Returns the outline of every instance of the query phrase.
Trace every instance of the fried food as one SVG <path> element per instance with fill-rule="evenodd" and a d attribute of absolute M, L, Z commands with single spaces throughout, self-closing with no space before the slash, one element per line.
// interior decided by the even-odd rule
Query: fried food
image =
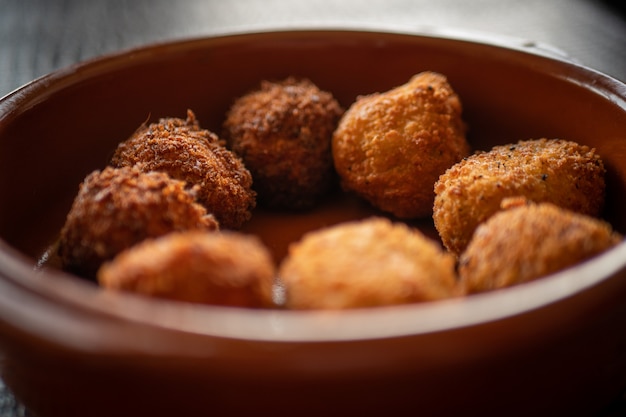
<path fill-rule="evenodd" d="M 118 146 L 111 160 L 111 165 L 115 167 L 132 166 L 140 162 L 145 171 L 163 171 L 171 177 L 199 187 L 197 193 L 198 201 L 206 207 L 207 211 L 216 217 L 222 228 L 237 229 L 251 217 L 251 212 L 256 204 L 256 195 L 252 188 L 252 176 L 238 157 L 228 150 L 214 133 L 200 128 L 193 112 L 188 111 L 186 120 L 175 118 L 162 118 L 159 122 L 141 126 L 132 136 Z"/>
<path fill-rule="evenodd" d="M 104 261 L 111 259 L 120 252 L 146 238 L 159 236 L 173 231 L 194 229 L 213 230 L 218 229 L 218 224 L 214 217 L 206 212 L 205 208 L 195 202 L 195 189 L 189 189 L 184 182 L 171 179 L 167 174 L 158 172 L 142 172 L 140 167 L 130 167 L 118 168 L 107 167 L 102 171 L 95 171 L 88 175 L 81 184 L 60 234 L 58 252 L 63 268 L 86 278 L 94 278 L 97 270 Z"/>
<path fill-rule="evenodd" d="M 285 307 L 295 309 L 341 309 L 399 304 L 435 300 L 459 295 L 455 273 L 455 259 L 442 251 L 438 244 L 427 238 L 420 232 L 402 223 L 394 223 L 384 218 L 370 218 L 365 220 L 345 223 L 308 233 L 299 241 L 291 245 L 287 256 L 280 265 L 279 274 L 285 289 Z"/>
<path fill-rule="evenodd" d="M 268 251 L 256 237 L 233 232 L 214 232 L 188 231 L 171 233 L 154 239 L 149 239 L 121 253 L 111 261 L 104 264 L 98 272 L 98 280 L 101 286 L 110 289 L 126 291 L 159 298 L 215 305 L 246 307 L 272 307 L 272 289 L 275 277 L 275 268 Z"/>
<path fill-rule="evenodd" d="M 544 139 L 521 141 L 516 144 L 497 146 L 490 151 L 472 155 L 447 170 L 436 183 L 433 217 L 434 223 L 446 248 L 457 255 L 465 249 L 477 226 L 499 210 L 500 204 L 504 198 L 521 195 L 535 202 L 549 202 L 570 210 L 592 216 L 598 216 L 603 206 L 605 189 L 605 169 L 602 161 L 593 149 L 571 141 Z"/>
<path fill-rule="evenodd" d="M 470 153 L 465 136 L 466 127 L 461 117 L 462 109 L 461 101 L 443 75 L 431 72 L 423 72 L 412 77 L 408 83 L 383 93 L 361 97 L 346 111 L 333 137 L 332 146 L 335 167 L 340 177 L 343 188 L 359 195 L 381 210 L 391 213 L 400 218 L 415 218 L 431 216 L 434 196 L 433 185 L 444 171 Z"/>
<path fill-rule="evenodd" d="M 560 208 L 550 203 L 508 204 L 514 206 L 507 209 L 505 200 L 505 209 L 495 214 L 477 228 L 475 234 L 459 260 L 459 279 L 469 294 L 492 290 L 531 281 L 574 265 L 592 257 L 619 243 L 623 237 L 614 232 L 609 224 L 598 219 Z"/>
<path fill-rule="evenodd" d="M 237 99 L 230 109 L 223 124 L 223 136 L 226 140 L 229 148 L 239 155 L 253 175 L 254 187 L 258 194 L 259 204 L 274 208 L 302 209 L 311 207 L 331 188 L 334 175 L 330 144 L 331 138 L 343 110 L 331 93 L 321 90 L 309 80 L 291 77 L 279 82 L 263 81 L 259 88 Z"/>

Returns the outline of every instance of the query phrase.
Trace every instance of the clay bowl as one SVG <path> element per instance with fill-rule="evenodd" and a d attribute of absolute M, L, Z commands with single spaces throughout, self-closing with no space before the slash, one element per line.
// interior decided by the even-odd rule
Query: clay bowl
<path fill-rule="evenodd" d="M 223 36 L 155 45 L 108 56 L 68 68 L 34 81 L 0 101 L 0 336 L 2 377 L 22 402 L 39 416 L 92 416 L 309 415 L 598 415 L 626 389 L 626 243 L 578 266 L 530 284 L 459 300 L 342 312 L 265 311 L 197 306 L 101 292 L 95 285 L 51 268 L 36 268 L 44 252 L 56 237 L 81 180 L 92 170 L 103 168 L 116 145 L 146 120 L 169 116 L 183 117 L 187 108 L 193 109 L 204 127 L 217 131 L 231 101 L 263 80 L 298 75 L 307 76 L 348 106 L 357 95 L 390 89 L 423 69 L 444 73 L 463 100 L 470 141 L 476 150 L 527 138 L 560 137 L 596 147 L 608 168 L 605 218 L 624 234 L 626 226 L 626 85 L 533 45 L 441 35 L 354 30 L 309 30 Z M 308 214 L 259 213 L 247 230 L 261 235 L 280 259 L 288 242 L 296 239 L 306 230 L 374 213 L 366 204 L 339 197 Z M 427 221 L 417 225 L 432 234 L 432 223 Z"/>

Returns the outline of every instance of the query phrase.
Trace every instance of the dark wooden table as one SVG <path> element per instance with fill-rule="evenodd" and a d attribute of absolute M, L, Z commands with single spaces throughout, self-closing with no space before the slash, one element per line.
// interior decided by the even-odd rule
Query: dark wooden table
<path fill-rule="evenodd" d="M 379 27 L 431 31 L 436 28 L 498 35 L 542 43 L 559 49 L 575 60 L 626 82 L 626 14 L 622 0 L 370 0 L 62 0 L 0 0 L 0 97 L 40 76 L 73 63 L 108 53 L 153 42 L 245 31 L 307 27 Z M 27 410 L 16 401 L 0 379 L 0 417 L 30 416 Z M 626 415 L 626 399 L 620 398 L 601 415 L 614 417 Z"/>
<path fill-rule="evenodd" d="M 546 43 L 562 50 L 574 59 L 626 82 L 626 27 L 623 0 L 471 0 L 186 0 L 0 0 L 0 97 L 37 77 L 69 64 L 110 52 L 151 42 L 245 30 L 322 25 L 342 26 L 379 25 L 428 30 L 437 27 L 498 34 Z"/>

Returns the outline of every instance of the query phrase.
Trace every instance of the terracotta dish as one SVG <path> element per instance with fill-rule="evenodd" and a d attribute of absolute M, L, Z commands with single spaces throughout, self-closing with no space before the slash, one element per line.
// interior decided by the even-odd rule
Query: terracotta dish
<path fill-rule="evenodd" d="M 450 301 L 339 312 L 259 310 L 210 307 L 163 301 L 101 291 L 95 285 L 51 268 L 38 270 L 37 263 L 56 238 L 81 180 L 94 169 L 102 169 L 116 146 L 148 118 L 181 117 L 191 108 L 204 127 L 217 132 L 232 101 L 264 80 L 305 75 L 347 107 L 359 95 L 389 90 L 424 69 L 444 73 L 463 101 L 469 141 L 476 150 L 529 138 L 559 137 L 595 147 L 607 166 L 607 201 L 603 216 L 620 233 L 626 232 L 626 85 L 536 45 L 471 37 L 355 30 L 305 30 L 230 35 L 160 44 L 114 54 L 66 68 L 28 84 L 0 100 L 0 340 L 2 377 L 23 403 L 38 416 L 108 416 L 375 415 L 476 415 L 481 416 L 598 415 L 626 389 L 626 242 L 572 269 L 517 287 Z M 286 245 L 307 230 L 374 213 L 365 203 L 340 197 L 306 215 L 258 212 L 246 230 L 263 236 L 277 259 L 283 257 Z M 434 236 L 431 221 L 416 224 Z"/>

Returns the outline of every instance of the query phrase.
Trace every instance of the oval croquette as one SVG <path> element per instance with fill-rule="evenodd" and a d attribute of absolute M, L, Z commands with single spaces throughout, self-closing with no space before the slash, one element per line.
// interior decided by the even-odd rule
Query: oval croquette
<path fill-rule="evenodd" d="M 469 146 L 465 137 L 466 126 L 461 118 L 462 108 L 461 101 L 444 76 L 433 72 L 425 72 L 414 76 L 408 83 L 383 93 L 360 97 L 344 114 L 334 135 L 332 144 L 334 163 L 344 189 L 355 193 L 368 201 L 377 208 L 401 218 L 412 218 L 427 217 L 431 215 L 434 196 L 433 186 L 442 173 L 469 153 Z"/>
<path fill-rule="evenodd" d="M 151 171 L 159 171 L 167 173 L 170 177 L 184 181 L 190 186 L 198 186 L 197 195 L 198 202 L 204 205 L 209 213 L 213 214 L 219 222 L 221 227 L 227 229 L 238 229 L 251 217 L 251 213 L 256 204 L 256 195 L 252 188 L 252 176 L 239 158 L 226 148 L 214 133 L 200 128 L 193 112 L 188 111 L 187 119 L 165 118 L 156 123 L 142 126 L 133 135 L 118 146 L 110 162 L 114 167 L 131 166 L 141 163 L 142 170 Z"/>
<path fill-rule="evenodd" d="M 331 152 L 331 138 L 343 110 L 331 93 L 321 90 L 310 80 L 291 77 L 278 82 L 263 81 L 259 88 L 237 99 L 227 113 L 222 134 L 230 148 L 241 157 L 252 174 L 259 201 L 263 206 L 272 208 L 303 209 L 312 207 L 332 188 L 334 177 Z"/>
<path fill-rule="evenodd" d="M 435 197 L 433 213 L 434 224 L 446 248 L 457 255 L 464 250 L 477 226 L 499 210 L 501 201 L 506 197 L 521 196 L 535 202 L 550 202 L 567 209 L 591 216 L 598 216 L 604 203 L 605 183 L 605 169 L 602 161 L 593 149 L 570 141 L 543 138 L 543 139 L 520 141 L 515 144 L 496 146 L 489 151 L 475 154 L 454 165 L 441 176 L 435 185 Z"/>
<path fill-rule="evenodd" d="M 478 227 L 471 241 L 459 259 L 459 278 L 468 293 L 482 292 L 519 284 L 537 279 L 583 261 L 619 243 L 623 237 L 613 231 L 609 224 L 598 219 L 563 209 L 550 203 L 529 204 L 516 204 L 495 214 Z"/>
<path fill-rule="evenodd" d="M 420 232 L 402 223 L 395 223 L 383 218 L 370 218 L 362 221 L 348 222 L 308 233 L 298 242 L 291 245 L 287 256 L 280 265 L 279 274 L 285 289 L 285 307 L 295 309 L 340 309 L 401 304 L 442 299 L 459 295 L 455 272 L 455 261 L 452 256 L 442 251 L 439 245 L 426 237 Z"/>
<path fill-rule="evenodd" d="M 269 253 L 256 237 L 233 232 L 213 232 L 190 231 L 173 233 L 154 239 L 149 239 L 121 253 L 111 261 L 104 264 L 98 272 L 98 281 L 104 288 L 127 291 L 148 296 L 188 302 L 216 305 L 259 308 L 272 306 L 272 288 L 275 277 L 275 268 Z"/>
<path fill-rule="evenodd" d="M 58 252 L 63 268 L 67 270 L 88 278 L 94 278 L 97 270 L 104 261 L 111 259 L 121 251 L 147 238 L 159 236 L 173 231 L 193 229 L 214 230 L 218 228 L 218 224 L 214 217 L 206 212 L 205 208 L 195 201 L 194 189 L 187 188 L 184 182 L 172 179 L 167 174 L 158 172 L 143 172 L 137 167 L 112 168 L 108 167 L 101 171 L 95 171 L 86 177 L 80 186 L 60 234 Z"/>

